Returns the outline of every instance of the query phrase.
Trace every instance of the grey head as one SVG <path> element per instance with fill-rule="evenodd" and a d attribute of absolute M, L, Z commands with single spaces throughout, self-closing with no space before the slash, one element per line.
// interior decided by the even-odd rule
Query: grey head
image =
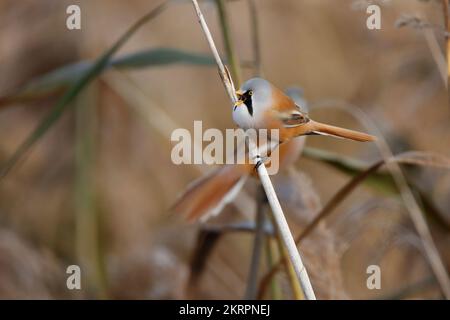
<path fill-rule="evenodd" d="M 241 128 L 256 127 L 261 120 L 265 110 L 271 106 L 272 102 L 272 86 L 268 81 L 261 78 L 252 78 L 243 84 L 238 92 L 237 91 L 239 102 L 234 106 L 233 115 L 234 120 Z"/>

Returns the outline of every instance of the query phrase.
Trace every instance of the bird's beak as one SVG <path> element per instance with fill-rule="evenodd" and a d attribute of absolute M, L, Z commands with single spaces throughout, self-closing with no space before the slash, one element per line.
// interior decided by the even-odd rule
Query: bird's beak
<path fill-rule="evenodd" d="M 243 102 L 242 97 L 244 93 L 242 90 L 238 90 L 237 92 L 236 90 L 236 94 L 239 100 L 235 102 L 234 107 L 236 108 L 238 106 L 242 105 L 244 101 Z"/>
<path fill-rule="evenodd" d="M 241 100 L 239 100 L 235 102 L 234 106 L 235 108 L 243 104 L 243 101 Z"/>

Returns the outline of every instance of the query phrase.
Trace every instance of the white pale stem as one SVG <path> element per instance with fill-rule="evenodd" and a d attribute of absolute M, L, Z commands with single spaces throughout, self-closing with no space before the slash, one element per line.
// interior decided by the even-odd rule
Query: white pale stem
<path fill-rule="evenodd" d="M 257 171 L 273 213 L 276 224 L 288 253 L 291 262 L 298 278 L 306 299 L 311 300 L 315 300 L 316 298 L 307 273 L 289 227 L 265 166 L 263 162 L 258 168 Z M 219 68 L 219 72 L 223 81 L 225 87 L 233 104 L 237 101 L 237 97 L 234 91 L 233 85 L 231 82 L 230 76 L 227 72 L 218 52 L 211 34 L 198 4 L 197 0 L 192 0 L 196 12 L 201 26 Z M 251 159 L 257 162 L 257 145 L 249 138 L 249 150 Z"/>
<path fill-rule="evenodd" d="M 265 191 L 269 203 L 271 207 L 276 224 L 293 266 L 305 296 L 309 300 L 316 300 L 315 295 L 306 270 L 303 263 L 295 242 L 290 231 L 289 227 L 269 176 L 266 168 L 264 164 L 261 164 L 257 169 L 259 177 Z M 252 139 L 249 139 L 249 150 L 251 159 L 257 159 L 257 148 Z"/>
<path fill-rule="evenodd" d="M 227 72 L 225 67 L 221 59 L 217 49 L 208 26 L 204 18 L 197 1 L 192 0 L 198 19 L 203 31 L 212 52 L 217 64 L 219 69 L 219 73 L 223 81 L 223 83 L 231 100 L 233 104 L 238 100 L 234 90 L 233 84 L 230 81 L 231 76 Z"/>

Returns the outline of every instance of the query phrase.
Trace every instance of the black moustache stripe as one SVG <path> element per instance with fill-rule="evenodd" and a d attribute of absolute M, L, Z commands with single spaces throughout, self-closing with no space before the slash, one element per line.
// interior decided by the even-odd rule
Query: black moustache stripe
<path fill-rule="evenodd" d="M 248 111 L 251 116 L 253 116 L 253 111 L 252 102 L 250 98 L 250 101 L 246 102 L 246 106 Z"/>
<path fill-rule="evenodd" d="M 248 111 L 251 116 L 253 116 L 253 112 L 252 99 L 250 95 L 249 95 L 247 91 L 244 95 L 245 99 L 244 98 L 244 103 L 247 108 Z"/>

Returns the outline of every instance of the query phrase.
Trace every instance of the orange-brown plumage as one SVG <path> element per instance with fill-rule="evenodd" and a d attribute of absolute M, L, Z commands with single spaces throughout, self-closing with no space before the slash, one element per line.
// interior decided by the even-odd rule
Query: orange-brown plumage
<path fill-rule="evenodd" d="M 242 178 L 245 178 L 251 171 L 253 167 L 251 164 L 233 165 L 227 164 L 217 169 L 195 181 L 187 189 L 179 198 L 171 209 L 172 212 L 185 216 L 187 220 L 192 222 L 219 207 L 221 202 L 224 198 Z"/>
<path fill-rule="evenodd" d="M 311 120 L 306 113 L 302 112 L 292 99 L 283 92 L 263 79 L 255 78 L 246 82 L 238 93 L 241 100 L 236 104 L 233 110 L 233 118 L 238 125 L 245 129 L 251 128 L 262 129 L 279 129 L 279 148 L 278 167 L 282 168 L 290 165 L 297 159 L 303 147 L 304 139 L 298 136 L 315 134 L 328 135 L 359 141 L 374 141 L 375 137 L 368 134 L 321 123 Z M 247 176 L 255 175 L 254 164 L 247 159 L 247 164 L 225 165 L 215 170 L 211 173 L 199 179 L 188 187 L 184 194 L 178 200 L 171 210 L 187 217 L 191 221 L 204 216 L 208 213 L 220 210 L 226 202 L 230 200 L 241 187 Z M 270 161 L 278 161 L 274 159 Z"/>
<path fill-rule="evenodd" d="M 253 163 L 247 163 L 245 164 L 230 164 L 224 165 L 203 176 L 196 180 L 187 187 L 185 191 L 177 200 L 171 209 L 172 212 L 184 216 L 188 221 L 193 222 L 211 212 L 220 209 L 223 204 L 222 202 L 225 197 L 240 181 L 244 182 L 247 176 L 257 176 Z M 279 168 L 287 167 L 293 164 L 298 158 L 302 150 L 304 143 L 304 139 L 296 139 L 280 144 L 278 160 L 273 159 L 272 161 L 279 161 Z"/>
<path fill-rule="evenodd" d="M 264 120 L 264 127 L 270 129 L 279 129 L 280 141 L 284 142 L 301 135 L 316 134 L 330 135 L 362 142 L 374 141 L 375 137 L 371 135 L 364 133 L 335 126 L 325 124 L 311 120 L 308 115 L 302 112 L 292 99 L 279 89 L 272 85 L 271 84 L 272 96 L 272 102 L 271 107 L 266 110 L 263 118 Z"/>

